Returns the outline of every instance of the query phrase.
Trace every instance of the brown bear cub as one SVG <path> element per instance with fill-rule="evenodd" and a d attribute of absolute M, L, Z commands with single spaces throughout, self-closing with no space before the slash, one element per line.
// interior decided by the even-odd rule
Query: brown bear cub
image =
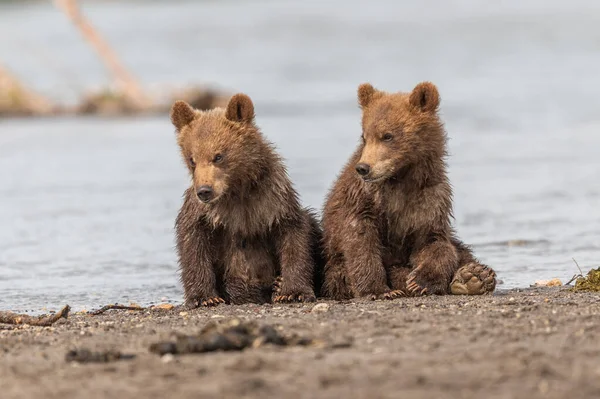
<path fill-rule="evenodd" d="M 457 238 L 451 225 L 452 211 L 452 192 L 446 170 L 446 134 L 438 114 L 439 98 L 438 90 L 433 84 L 426 82 L 417 85 L 411 93 L 388 93 L 377 90 L 369 84 L 362 84 L 358 90 L 358 98 L 362 111 L 362 142 L 345 167 L 327 198 L 323 218 L 324 249 L 327 261 L 323 286 L 323 296 L 339 299 L 368 296 L 373 299 L 391 299 L 401 296 L 415 296 L 429 294 L 483 294 L 493 292 L 496 282 L 494 271 L 477 260 L 466 245 Z"/>
<path fill-rule="evenodd" d="M 182 282 L 187 307 L 209 306 L 227 302 L 234 304 L 248 303 L 314 301 L 315 265 L 320 255 L 320 230 L 315 218 L 308 210 L 301 208 L 297 194 L 289 179 L 281 158 L 263 136 L 254 122 L 254 107 L 250 98 L 243 94 L 237 94 L 230 99 L 226 109 L 217 108 L 209 111 L 199 111 L 182 101 L 177 101 L 171 109 L 171 120 L 175 127 L 182 156 L 191 174 L 191 187 L 185 191 L 183 204 L 176 221 L 176 236 Z"/>

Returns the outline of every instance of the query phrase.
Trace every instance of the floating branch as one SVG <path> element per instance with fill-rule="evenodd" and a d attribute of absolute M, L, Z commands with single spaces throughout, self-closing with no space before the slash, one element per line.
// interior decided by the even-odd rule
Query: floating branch
<path fill-rule="evenodd" d="M 88 42 L 89 42 L 112 75 L 116 85 L 120 92 L 138 108 L 145 108 L 150 104 L 150 100 L 143 92 L 135 77 L 124 67 L 117 55 L 91 24 L 83 15 L 80 10 L 77 0 L 54 0 L 56 7 L 63 11 Z"/>

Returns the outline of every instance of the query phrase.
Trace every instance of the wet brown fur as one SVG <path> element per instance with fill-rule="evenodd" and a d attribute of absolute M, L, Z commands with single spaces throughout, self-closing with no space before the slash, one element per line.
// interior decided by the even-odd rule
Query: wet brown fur
<path fill-rule="evenodd" d="M 457 238 L 451 225 L 452 211 L 452 191 L 446 173 L 446 134 L 438 114 L 439 96 L 436 86 L 428 82 L 418 84 L 411 93 L 388 93 L 377 90 L 369 84 L 360 85 L 358 92 L 358 100 L 363 112 L 361 143 L 346 165 L 327 197 L 323 215 L 324 247 L 327 260 L 323 290 L 324 296 L 340 299 L 367 296 L 374 298 L 388 298 L 403 295 L 442 294 L 450 293 L 450 284 L 456 271 L 463 266 L 485 270 L 488 287 L 495 287 L 495 273 L 475 259 L 470 249 Z M 363 179 L 354 168 L 360 163 L 370 165 L 370 173 Z"/>
<path fill-rule="evenodd" d="M 184 202 L 176 220 L 176 234 L 181 276 L 187 306 L 213 305 L 226 301 L 233 304 L 270 302 L 274 296 L 272 285 L 279 276 L 281 281 L 276 298 L 280 301 L 310 301 L 315 299 L 314 288 L 315 265 L 319 259 L 320 228 L 313 214 L 300 206 L 298 196 L 289 179 L 282 160 L 269 142 L 265 140 L 254 121 L 254 107 L 249 97 L 243 94 L 236 94 L 225 108 L 199 112 L 180 100 L 174 104 L 171 113 L 183 159 L 189 170 L 192 182 L 184 195 Z M 208 203 L 201 202 L 196 193 L 200 186 L 211 186 L 216 197 Z"/>

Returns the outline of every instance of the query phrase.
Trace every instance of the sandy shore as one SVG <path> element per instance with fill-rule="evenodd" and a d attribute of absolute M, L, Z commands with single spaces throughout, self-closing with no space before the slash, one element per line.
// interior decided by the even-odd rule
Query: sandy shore
<path fill-rule="evenodd" d="M 180 309 L 133 312 L 111 311 L 98 316 L 72 315 L 51 327 L 22 326 L 11 330 L 0 330 L 0 390 L 2 398 L 78 398 L 82 397 L 155 398 L 243 397 L 324 398 L 596 398 L 600 398 L 600 294 L 575 294 L 559 288 L 502 291 L 491 297 L 425 297 L 384 302 L 354 301 L 346 303 L 324 302 L 329 306 L 319 305 L 321 311 L 312 311 L 314 304 L 278 306 L 222 306 L 185 312 Z M 221 352 L 161 357 L 147 350 L 152 343 L 172 337 L 173 332 L 196 334 L 207 322 L 240 318 L 277 326 L 283 331 L 332 343 L 346 343 L 349 347 L 333 348 L 264 346 L 239 352 Z M 68 363 L 65 354 L 72 348 L 85 348 L 98 351 L 111 349 L 135 355 L 135 359 L 96 364 Z"/>

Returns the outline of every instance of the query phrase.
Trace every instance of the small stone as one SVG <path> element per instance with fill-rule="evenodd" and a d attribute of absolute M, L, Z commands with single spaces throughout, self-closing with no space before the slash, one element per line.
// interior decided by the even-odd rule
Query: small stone
<path fill-rule="evenodd" d="M 187 312 L 183 311 L 185 312 L 180 312 L 179 315 L 182 316 L 187 316 L 188 314 L 188 312 Z"/>
<path fill-rule="evenodd" d="M 560 279 L 556 278 L 549 280 L 539 280 L 535 282 L 533 286 L 536 287 L 550 287 L 561 286 L 563 285 Z"/>
<path fill-rule="evenodd" d="M 166 310 L 170 310 L 174 308 L 174 305 L 169 303 L 162 303 L 164 304 L 160 304 L 153 307 L 155 309 Z"/>
<path fill-rule="evenodd" d="M 216 315 L 212 315 L 211 318 L 212 319 L 220 319 L 226 317 L 222 315 L 214 314 Z"/>
<path fill-rule="evenodd" d="M 161 357 L 161 361 L 166 364 L 169 363 L 173 362 L 175 360 L 175 356 L 173 354 L 167 353 L 169 354 L 166 354 Z"/>
<path fill-rule="evenodd" d="M 326 303 L 319 303 L 315 305 L 314 305 L 310 312 L 317 313 L 324 313 L 329 311 L 330 305 Z"/>
<path fill-rule="evenodd" d="M 540 393 L 544 394 L 544 395 L 548 393 L 549 389 L 549 385 L 548 381 L 544 380 L 543 380 L 538 384 L 538 388 L 540 392 Z"/>

